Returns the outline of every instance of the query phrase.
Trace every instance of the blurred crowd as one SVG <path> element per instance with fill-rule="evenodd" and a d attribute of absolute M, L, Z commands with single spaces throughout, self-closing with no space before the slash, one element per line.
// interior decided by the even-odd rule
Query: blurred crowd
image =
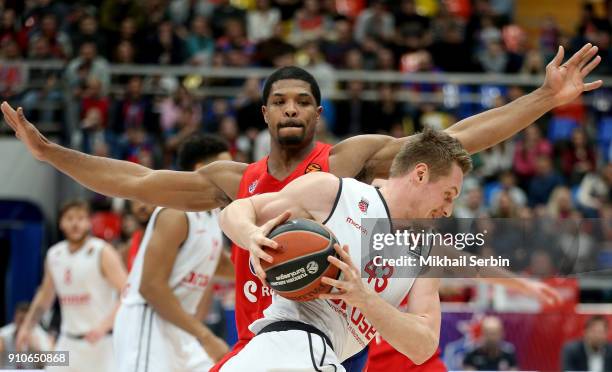
<path fill-rule="evenodd" d="M 227 140 L 235 160 L 246 162 L 261 159 L 269 149 L 269 135 L 261 114 L 261 79 L 202 79 L 192 75 L 181 79 L 164 77 L 111 75 L 110 64 L 188 65 L 222 67 L 278 67 L 296 63 L 318 76 L 324 96 L 340 88 L 347 94 L 343 99 L 323 99 L 324 113 L 317 132 L 319 141 L 334 143 L 352 134 L 381 133 L 398 137 L 408 135 L 428 125 L 443 130 L 462 118 L 509 102 L 528 92 L 517 86 L 428 84 L 420 83 L 373 84 L 360 81 L 336 82 L 335 69 L 440 73 L 461 72 L 542 74 L 560 44 L 570 54 L 587 41 L 599 46 L 603 61 L 593 74 L 612 75 L 610 0 L 598 12 L 592 4 L 586 2 L 577 18 L 575 33 L 565 34 L 552 16 L 542 20 L 537 38 L 531 38 L 515 21 L 513 0 L 434 1 L 416 0 L 385 1 L 293 0 L 100 0 L 96 1 L 0 0 L 0 61 L 59 60 L 65 63 L 64 71 L 27 77 L 44 82 L 36 87 L 9 83 L 19 74 L 19 65 L 0 64 L 0 97 L 24 107 L 27 118 L 36 123 L 64 122 L 62 101 L 78 102 L 78 127 L 75 133 L 64 133 L 64 139 L 85 152 L 132 161 L 154 168 L 174 168 L 177 145 L 192 133 L 204 131 L 219 134 Z M 475 172 L 465 183 L 463 195 L 454 215 L 458 217 L 537 217 L 570 218 L 611 216 L 612 167 L 609 163 L 612 137 L 611 91 L 602 89 L 568 105 L 555 110 L 511 140 L 474 156 Z M 197 94 L 202 86 L 238 87 L 240 93 L 231 99 Z M 592 260 L 609 264 L 611 250 L 598 246 Z M 482 98 L 480 103 L 465 103 L 459 99 L 463 93 L 478 93 Z M 365 90 L 376 92 L 376 100 L 365 99 Z M 612 229 L 601 230 L 605 241 L 612 237 Z M 428 93 L 440 99 L 430 101 L 418 99 Z M 399 100 L 399 93 L 405 93 L 416 100 Z"/>

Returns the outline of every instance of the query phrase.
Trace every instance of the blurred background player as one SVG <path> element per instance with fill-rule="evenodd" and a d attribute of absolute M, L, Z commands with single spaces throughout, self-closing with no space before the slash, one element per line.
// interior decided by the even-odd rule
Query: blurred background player
<path fill-rule="evenodd" d="M 16 351 L 16 341 L 17 335 L 22 326 L 30 306 L 29 303 L 23 302 L 16 305 L 12 322 L 0 328 L 0 354 L 7 355 L 6 353 Z M 41 326 L 37 324 L 30 333 L 30 338 L 28 341 L 28 346 L 27 351 L 48 351 L 53 349 L 53 340 L 45 331 Z M 0 368 L 30 368 L 34 369 L 40 367 L 40 364 L 32 363 L 19 363 L 11 362 L 5 357 L 0 362 Z"/>
<path fill-rule="evenodd" d="M 562 356 L 562 370 L 567 371 L 612 371 L 612 344 L 607 341 L 608 327 L 608 321 L 605 316 L 597 315 L 588 319 L 585 324 L 584 333 L 582 339 L 569 342 L 563 347 Z"/>
<path fill-rule="evenodd" d="M 61 209 L 59 215 L 60 229 L 66 239 L 52 246 L 47 253 L 43 281 L 36 294 L 17 337 L 17 351 L 27 348 L 34 328 L 38 323 L 41 317 L 52 305 L 56 295 L 59 300 L 62 318 L 61 329 L 55 349 L 69 352 L 69 366 L 49 368 L 49 370 L 72 371 L 93 371 L 106 372 L 114 370 L 111 332 L 118 305 L 118 294 L 125 284 L 127 277 L 126 271 L 118 254 L 113 247 L 104 241 L 90 236 L 90 211 L 87 203 L 78 200 L 67 202 Z"/>
<path fill-rule="evenodd" d="M 208 371 L 212 365 L 229 351 L 228 345 L 202 324 L 209 298 L 202 295 L 205 291 L 210 292 L 214 274 L 233 279 L 234 271 L 229 256 L 223 249 L 223 238 L 217 219 L 218 210 L 203 212 L 186 212 L 165 208 L 156 208 L 150 219 L 128 280 L 121 306 L 117 317 L 114 335 L 118 371 L 132 372 L 147 371 Z M 216 136 L 206 135 L 192 135 L 179 148 L 178 165 L 181 170 L 193 171 L 213 161 L 231 159 L 226 142 Z"/>

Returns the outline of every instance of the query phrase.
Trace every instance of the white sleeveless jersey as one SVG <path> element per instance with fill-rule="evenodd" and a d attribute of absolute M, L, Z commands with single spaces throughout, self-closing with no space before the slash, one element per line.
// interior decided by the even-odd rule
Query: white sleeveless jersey
<path fill-rule="evenodd" d="M 264 312 L 264 317 L 252 323 L 250 329 L 256 334 L 264 327 L 276 321 L 287 320 L 299 321 L 315 326 L 329 337 L 335 352 L 341 361 L 345 360 L 363 349 L 376 336 L 376 330 L 359 310 L 341 301 L 316 300 L 305 302 L 295 302 L 274 294 L 272 303 Z M 340 187 L 334 208 L 328 218 L 324 223 L 335 235 L 340 244 L 349 246 L 349 253 L 354 265 L 363 271 L 368 262 L 367 258 L 362 261 L 362 243 L 364 253 L 367 254 L 374 230 L 378 233 L 387 233 L 391 231 L 391 226 L 388 209 L 377 188 L 350 178 L 342 178 L 340 182 Z M 415 276 L 404 278 L 385 278 L 384 274 L 369 279 L 362 276 L 364 283 L 372 288 L 387 302 L 397 308 L 413 286 Z"/>
<path fill-rule="evenodd" d="M 83 335 L 99 325 L 113 310 L 117 296 L 116 291 L 102 274 L 101 251 L 108 244 L 101 239 L 90 237 L 78 251 L 70 253 L 68 242 L 64 241 L 57 243 L 49 249 L 46 260 L 61 307 L 61 332 L 73 335 Z"/>
<path fill-rule="evenodd" d="M 169 280 L 169 285 L 175 295 L 179 300 L 184 310 L 189 313 L 194 314 L 203 293 L 215 272 L 222 250 L 222 234 L 218 221 L 218 210 L 207 212 L 185 212 L 189 224 L 187 237 L 179 249 Z M 126 305 L 147 303 L 145 299 L 140 295 L 139 291 L 142 275 L 144 256 L 151 238 L 158 214 L 164 208 L 158 207 L 151 216 L 141 243 L 127 282 L 122 303 Z"/>

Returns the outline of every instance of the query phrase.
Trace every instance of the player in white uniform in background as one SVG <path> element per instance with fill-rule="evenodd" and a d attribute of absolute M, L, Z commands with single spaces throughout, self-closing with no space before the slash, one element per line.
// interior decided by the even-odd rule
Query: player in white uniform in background
<path fill-rule="evenodd" d="M 217 275 L 232 279 L 234 275 L 233 267 L 228 255 L 223 248 L 223 237 L 218 222 L 218 210 L 207 212 L 186 212 L 165 208 L 157 208 L 150 219 L 129 277 L 115 325 L 114 339 L 118 371 L 131 372 L 149 371 L 169 372 L 206 371 L 229 350 L 227 344 L 211 332 L 201 321 L 205 317 L 203 291 L 210 289 L 213 276 Z M 208 135 L 194 135 L 186 140 L 179 149 L 178 162 L 182 170 L 193 171 L 215 160 L 231 160 L 227 144 L 216 137 Z"/>
<path fill-rule="evenodd" d="M 89 207 L 87 203 L 80 201 L 70 201 L 63 206 L 59 214 L 60 228 L 66 239 L 52 246 L 47 252 L 43 281 L 36 294 L 17 337 L 17 349 L 21 350 L 27 347 L 30 333 L 41 317 L 52 305 L 56 295 L 59 300 L 62 318 L 60 334 L 54 350 L 69 352 L 69 367 L 48 367 L 47 370 L 83 372 L 112 372 L 114 368 L 111 331 L 119 302 L 119 292 L 126 282 L 127 273 L 118 254 L 113 247 L 104 241 L 89 235 L 91 226 Z"/>
<path fill-rule="evenodd" d="M 221 225 L 225 233 L 240 246 L 249 249 L 254 268 L 260 277 L 265 277 L 259 259 L 272 260 L 262 247 L 276 248 L 276 243 L 265 237 L 270 230 L 289 216 L 293 218 L 308 218 L 323 223 L 332 230 L 343 248 L 336 247 L 341 260 L 331 256 L 328 260 L 342 270 L 342 279 L 323 278 L 323 282 L 334 286 L 338 291 L 308 302 L 296 302 L 274 295 L 272 304 L 264 312 L 264 318 L 254 322 L 249 328 L 257 335 L 244 349 L 225 364 L 221 371 L 313 371 L 344 370 L 340 363 L 365 347 L 378 333 L 394 347 L 419 365 L 430 358 L 438 346 L 441 316 L 438 292 L 439 278 L 379 277 L 361 278 L 361 238 L 371 241 L 372 227 L 364 225 L 363 218 L 376 218 L 383 223 L 376 232 L 392 232 L 388 219 L 436 218 L 451 215 L 454 200 L 460 192 L 464 174 L 471 169 L 470 157 L 457 140 L 443 133 L 428 130 L 408 140 L 393 161 L 388 182 L 381 189 L 348 178 L 340 179 L 326 173 L 311 173 L 295 180 L 279 192 L 259 195 L 235 201 L 222 212 Z M 407 313 L 396 309 L 408 293 L 409 297 Z M 297 327 L 295 322 L 304 323 Z"/>

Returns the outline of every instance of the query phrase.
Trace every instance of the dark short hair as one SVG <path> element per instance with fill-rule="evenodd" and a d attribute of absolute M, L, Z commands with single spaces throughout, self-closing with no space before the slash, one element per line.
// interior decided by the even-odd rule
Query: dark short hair
<path fill-rule="evenodd" d="M 31 303 L 23 301 L 22 302 L 18 302 L 15 306 L 14 310 L 14 314 L 21 313 L 27 313 L 29 309 Z"/>
<path fill-rule="evenodd" d="M 89 215 L 90 211 L 90 208 L 89 203 L 83 200 L 77 199 L 72 199 L 74 200 L 69 200 L 63 203 L 59 211 L 58 221 L 62 219 L 62 218 L 69 210 L 74 209 L 81 209 L 85 210 Z"/>
<path fill-rule="evenodd" d="M 390 176 L 395 177 L 402 176 L 411 171 L 418 163 L 424 163 L 428 165 L 431 175 L 431 180 L 435 181 L 438 177 L 448 175 L 454 162 L 462 169 L 460 170 L 465 174 L 472 170 L 472 163 L 470 155 L 456 138 L 452 137 L 444 132 L 425 127 L 423 132 L 410 136 L 402 146 L 391 165 L 390 172 Z"/>
<path fill-rule="evenodd" d="M 177 163 L 180 170 L 185 171 L 191 171 L 197 163 L 206 161 L 224 152 L 229 151 L 229 147 L 226 141 L 219 136 L 208 134 L 195 134 L 185 139 L 178 148 Z"/>
<path fill-rule="evenodd" d="M 588 319 L 587 320 L 585 323 L 585 329 L 587 329 L 591 327 L 594 324 L 598 322 L 603 322 L 606 328 L 608 327 L 608 321 L 606 317 L 602 315 L 594 315 Z"/>
<path fill-rule="evenodd" d="M 309 84 L 317 105 L 321 105 L 321 94 L 319 86 L 316 80 L 310 73 L 303 69 L 295 66 L 287 66 L 279 69 L 272 73 L 267 79 L 264 84 L 262 97 L 264 106 L 267 103 L 271 88 L 274 83 L 280 80 L 301 80 Z"/>

